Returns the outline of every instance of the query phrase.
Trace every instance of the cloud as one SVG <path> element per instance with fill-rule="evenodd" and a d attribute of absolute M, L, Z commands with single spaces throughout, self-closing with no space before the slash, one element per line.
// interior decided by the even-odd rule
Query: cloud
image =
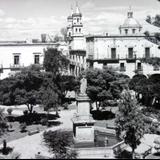
<path fill-rule="evenodd" d="M 51 35 L 55 35 L 55 34 L 60 32 L 60 29 L 66 25 L 65 22 L 66 20 L 62 19 L 65 17 L 59 17 L 52 16 L 48 17 L 31 17 L 19 19 L 16 19 L 12 17 L 6 17 L 0 18 L 0 30 L 3 31 L 3 34 L 1 34 L 0 40 L 9 40 L 7 39 L 13 40 L 22 39 L 22 40 L 26 38 L 26 36 L 32 38 L 39 38 L 42 33 L 50 34 Z"/>
<path fill-rule="evenodd" d="M 0 16 L 4 16 L 5 14 L 5 13 L 1 8 L 0 10 Z"/>
<path fill-rule="evenodd" d="M 82 9 L 85 10 L 89 10 L 95 8 L 95 4 L 93 0 L 90 0 L 88 1 L 81 6 Z"/>

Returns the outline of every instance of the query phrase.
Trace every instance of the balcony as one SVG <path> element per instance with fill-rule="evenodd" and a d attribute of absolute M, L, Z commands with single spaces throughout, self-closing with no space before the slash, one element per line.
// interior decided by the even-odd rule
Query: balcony
<path fill-rule="evenodd" d="M 125 72 L 126 71 L 126 67 L 124 66 L 125 67 L 120 67 L 119 71 L 121 72 Z"/>
<path fill-rule="evenodd" d="M 159 71 L 159 67 L 160 66 L 156 65 L 154 66 L 153 67 L 154 72 L 155 71 Z"/>
<path fill-rule="evenodd" d="M 143 67 L 141 66 L 142 67 L 138 67 L 135 71 L 136 74 L 143 74 Z"/>
<path fill-rule="evenodd" d="M 127 63 L 135 63 L 136 61 L 136 55 L 135 55 L 131 57 L 130 58 L 127 54 L 126 56 L 126 59 Z"/>
<path fill-rule="evenodd" d="M 33 66 L 38 67 L 42 69 L 43 69 L 43 64 L 40 64 L 36 63 L 38 64 L 33 64 Z"/>
<path fill-rule="evenodd" d="M 17 71 L 25 67 L 23 66 L 25 65 L 17 64 L 10 64 L 10 67 L 11 71 Z"/>

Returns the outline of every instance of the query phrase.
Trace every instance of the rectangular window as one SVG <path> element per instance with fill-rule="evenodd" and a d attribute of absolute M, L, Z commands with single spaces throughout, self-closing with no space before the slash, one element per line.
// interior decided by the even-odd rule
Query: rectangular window
<path fill-rule="evenodd" d="M 120 68 L 124 68 L 124 63 L 120 63 Z"/>
<path fill-rule="evenodd" d="M 39 64 L 39 58 L 40 60 L 39 55 L 35 55 L 34 58 L 34 64 Z"/>
<path fill-rule="evenodd" d="M 135 34 L 135 29 L 132 29 L 132 33 Z"/>
<path fill-rule="evenodd" d="M 138 63 L 137 64 L 137 69 L 140 70 L 142 69 L 142 66 L 140 62 Z"/>
<path fill-rule="evenodd" d="M 128 29 L 125 29 L 125 33 L 127 36 L 128 32 Z"/>
<path fill-rule="evenodd" d="M 19 55 L 15 55 L 14 58 L 14 65 L 19 65 Z"/>
<path fill-rule="evenodd" d="M 124 63 L 120 63 L 120 71 L 125 71 L 125 67 Z"/>
<path fill-rule="evenodd" d="M 128 58 L 131 59 L 133 58 L 133 48 L 128 48 Z"/>
<path fill-rule="evenodd" d="M 150 58 L 150 49 L 151 48 L 147 47 L 145 49 L 145 58 Z"/>
<path fill-rule="evenodd" d="M 116 59 L 116 48 L 111 48 L 111 57 L 112 59 Z"/>

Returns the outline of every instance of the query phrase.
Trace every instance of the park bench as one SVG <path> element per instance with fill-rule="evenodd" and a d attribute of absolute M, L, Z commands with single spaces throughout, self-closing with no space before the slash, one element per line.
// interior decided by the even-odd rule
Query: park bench
<path fill-rule="evenodd" d="M 39 128 L 35 129 L 37 130 L 28 131 L 28 135 L 30 136 L 36 134 L 40 132 Z"/>

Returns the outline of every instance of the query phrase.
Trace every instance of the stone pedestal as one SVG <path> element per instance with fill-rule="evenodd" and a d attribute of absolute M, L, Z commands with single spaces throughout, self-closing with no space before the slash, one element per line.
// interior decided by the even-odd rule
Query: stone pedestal
<path fill-rule="evenodd" d="M 90 113 L 90 100 L 88 96 L 86 95 L 80 95 L 76 98 L 77 106 L 77 111 L 74 116 L 72 120 L 73 122 L 73 128 L 74 138 L 75 142 L 79 143 L 80 142 L 94 142 L 94 125 L 95 121 L 93 119 L 91 114 Z"/>

